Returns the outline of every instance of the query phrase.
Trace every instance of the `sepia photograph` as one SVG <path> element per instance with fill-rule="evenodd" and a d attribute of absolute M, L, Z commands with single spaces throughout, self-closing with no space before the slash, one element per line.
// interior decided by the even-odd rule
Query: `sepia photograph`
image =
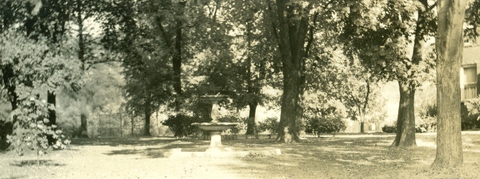
<path fill-rule="evenodd" d="M 0 0 L 0 179 L 260 179 L 474 179 L 480 176 L 480 19 L 480 0 Z"/>

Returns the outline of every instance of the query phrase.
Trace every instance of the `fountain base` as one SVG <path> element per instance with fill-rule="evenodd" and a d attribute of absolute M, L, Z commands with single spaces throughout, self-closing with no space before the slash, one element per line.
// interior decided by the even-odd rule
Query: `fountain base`
<path fill-rule="evenodd" d="M 196 126 L 205 131 L 209 131 L 211 139 L 209 148 L 205 151 L 208 152 L 222 152 L 226 151 L 223 146 L 221 140 L 221 133 L 222 131 L 233 127 L 239 124 L 237 123 L 228 123 L 224 122 L 226 123 L 194 123 L 191 125 Z"/>
<path fill-rule="evenodd" d="M 210 131 L 210 135 L 211 139 L 209 148 L 205 151 L 208 152 L 222 152 L 226 151 L 221 142 L 221 132 L 223 131 Z"/>

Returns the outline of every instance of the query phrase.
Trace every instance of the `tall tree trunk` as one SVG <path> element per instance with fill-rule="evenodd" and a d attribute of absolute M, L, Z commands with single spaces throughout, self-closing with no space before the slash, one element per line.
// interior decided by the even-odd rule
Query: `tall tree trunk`
<path fill-rule="evenodd" d="M 400 96 L 400 100 L 398 112 L 396 136 L 392 146 L 401 147 L 411 147 L 416 146 L 415 127 L 415 116 L 414 105 L 415 89 L 411 83 L 401 82 L 399 81 Z"/>
<path fill-rule="evenodd" d="M 251 21 L 250 14 L 246 15 L 249 17 L 246 21 L 246 40 L 247 44 L 246 49 L 247 49 L 246 53 L 247 63 L 246 67 L 247 69 L 246 79 L 247 77 L 247 93 L 250 94 L 259 94 L 256 92 L 260 90 L 254 90 L 253 82 L 252 67 L 252 59 L 250 51 L 251 45 L 251 35 L 252 25 Z M 256 135 L 255 116 L 256 115 L 257 101 L 254 101 L 249 103 L 249 116 L 247 120 L 247 128 L 246 135 Z M 247 1 L 246 8 L 250 7 L 249 6 L 249 3 Z"/>
<path fill-rule="evenodd" d="M 360 122 L 361 120 L 360 127 L 360 132 L 363 133 L 365 132 L 364 126 L 365 122 L 365 115 L 368 105 L 371 91 L 370 86 L 370 81 L 368 78 L 366 81 L 366 90 L 365 100 L 362 107 L 359 107 L 360 115 Z"/>
<path fill-rule="evenodd" d="M 18 96 L 15 90 L 16 90 L 16 88 L 15 84 L 10 83 L 12 82 L 11 80 L 14 76 L 13 66 L 10 63 L 2 68 L 2 70 L 3 76 L 2 74 L 3 82 L 4 86 L 7 90 L 8 97 L 10 102 L 12 111 L 18 108 Z M 11 121 L 14 123 L 17 121 Z"/>
<path fill-rule="evenodd" d="M 300 98 L 298 85 L 299 79 L 299 73 L 295 73 L 290 69 L 287 74 L 284 74 L 283 84 L 283 91 L 281 103 L 281 111 L 280 122 L 277 131 L 278 132 L 277 141 L 284 141 L 285 133 L 285 128 L 287 127 L 290 134 L 295 140 L 299 140 L 296 123 L 298 117 L 297 114 L 300 103 Z"/>
<path fill-rule="evenodd" d="M 364 129 L 365 115 L 365 111 L 362 109 L 364 108 L 358 107 L 359 109 L 359 113 L 360 129 L 360 133 L 364 133 L 365 132 Z"/>
<path fill-rule="evenodd" d="M 256 130 L 256 124 L 255 120 L 256 114 L 257 103 L 252 103 L 250 104 L 249 105 L 249 116 L 247 120 L 247 129 L 246 134 L 249 135 L 257 135 Z"/>
<path fill-rule="evenodd" d="M 463 55 L 463 23 L 465 12 L 466 1 L 444 0 L 438 0 L 438 29 L 436 41 L 437 55 L 437 109 L 438 113 L 437 120 L 437 144 L 436 157 L 432 165 L 433 167 L 440 168 L 460 167 L 463 163 L 462 139 L 461 135 L 460 102 L 461 98 L 460 89 L 460 76 L 459 72 Z"/>
<path fill-rule="evenodd" d="M 288 141 L 284 140 L 286 128 L 294 140 L 299 140 L 298 131 L 296 124 L 297 120 L 299 120 L 301 116 L 300 96 L 303 89 L 303 78 L 304 58 L 306 54 L 305 49 L 306 36 L 308 31 L 308 14 L 304 14 L 302 15 L 293 13 L 297 10 L 300 12 L 304 11 L 303 7 L 294 5 L 287 7 L 289 0 L 277 0 L 276 3 L 277 7 L 278 25 L 278 40 L 281 57 L 283 77 L 283 91 L 281 103 L 281 113 L 280 122 L 277 131 L 278 132 L 277 141 Z"/>
<path fill-rule="evenodd" d="M 397 131 L 395 140 L 392 145 L 399 147 L 411 147 L 416 146 L 415 127 L 415 122 L 414 99 L 416 87 L 415 83 L 410 81 L 414 77 L 413 75 L 408 78 L 399 80 L 400 96 L 400 100 L 398 117 L 397 122 Z M 411 60 L 412 64 L 406 64 L 408 70 L 412 70 L 411 68 L 420 64 L 423 59 L 423 48 L 425 40 L 424 36 L 427 30 L 426 27 L 426 15 L 430 9 L 427 0 L 420 0 L 425 9 L 418 9 L 418 17 L 416 23 L 412 57 Z M 412 73 L 425 73 L 423 72 L 415 71 Z"/>
<path fill-rule="evenodd" d="M 56 125 L 56 113 L 55 109 L 48 109 L 48 117 L 49 121 L 47 125 L 49 126 L 54 125 Z M 47 96 L 47 103 L 53 107 L 57 106 L 56 105 L 56 96 L 54 92 L 48 91 Z"/>
<path fill-rule="evenodd" d="M 3 76 L 2 74 L 4 88 L 6 88 L 9 101 L 10 101 L 12 111 L 16 110 L 18 107 L 18 103 L 17 105 L 18 100 L 18 96 L 16 92 L 15 93 L 16 88 L 15 84 L 12 84 L 11 78 L 15 77 L 14 76 L 13 68 L 11 64 L 8 64 L 1 69 L 3 73 Z M 1 138 L 0 143 L 0 150 L 8 149 L 7 148 L 11 145 L 7 141 L 6 135 L 11 135 L 14 129 L 14 126 L 18 118 L 14 115 L 10 126 L 7 127 L 10 129 L 4 129 L 9 132 L 7 132 L 1 136 L 0 137 Z"/>
<path fill-rule="evenodd" d="M 181 77 L 182 55 L 182 33 L 183 21 L 182 17 L 184 13 L 185 4 L 186 2 L 185 1 L 177 3 L 179 4 L 179 12 L 177 12 L 178 18 L 177 16 L 176 21 L 175 34 L 176 34 L 175 38 L 174 51 L 172 61 L 173 67 L 173 71 L 174 89 L 176 94 L 175 103 L 175 109 L 176 111 L 180 110 L 181 102 L 182 87 L 181 86 Z"/>
<path fill-rule="evenodd" d="M 84 28 L 82 13 L 83 12 L 82 7 L 83 7 L 82 2 L 82 0 L 77 0 L 77 5 L 76 9 L 77 13 L 78 33 L 78 39 L 79 37 L 78 44 L 79 48 L 78 53 L 78 57 L 79 59 L 82 63 L 81 68 L 82 72 L 86 72 L 85 45 L 85 41 L 83 32 Z M 80 121 L 81 119 L 80 133 L 79 137 L 87 137 L 88 139 L 88 118 L 89 116 L 87 108 L 87 97 L 88 93 L 84 92 L 86 93 L 79 95 L 81 103 L 80 104 Z"/>
<path fill-rule="evenodd" d="M 145 103 L 144 110 L 145 120 L 144 127 L 144 131 L 143 135 L 146 136 L 151 136 L 150 130 L 151 114 L 151 101 L 150 94 L 147 93 L 146 101 Z"/>
<path fill-rule="evenodd" d="M 90 137 L 88 135 L 88 112 L 86 106 L 86 97 L 82 96 L 80 96 L 80 126 L 78 131 L 78 135 L 77 136 L 81 138 L 86 138 Z"/>
<path fill-rule="evenodd" d="M 45 124 L 48 126 L 56 125 L 56 108 L 55 110 L 56 104 L 56 96 L 54 92 L 48 91 L 47 96 L 47 104 L 52 107 L 53 107 L 53 109 L 49 108 L 48 111 L 48 117 L 49 121 Z M 48 144 L 50 145 L 54 145 L 57 141 L 57 139 L 53 138 L 53 136 L 49 134 L 47 136 Z M 55 129 L 54 130 L 55 132 Z"/>

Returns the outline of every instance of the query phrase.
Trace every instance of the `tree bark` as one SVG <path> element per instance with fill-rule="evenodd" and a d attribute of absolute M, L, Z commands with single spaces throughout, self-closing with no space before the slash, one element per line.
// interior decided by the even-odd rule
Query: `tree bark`
<path fill-rule="evenodd" d="M 287 70 L 289 73 L 284 74 L 283 84 L 283 89 L 284 91 L 282 95 L 281 106 L 281 113 L 280 122 L 277 131 L 278 132 L 277 141 L 284 141 L 285 133 L 285 127 L 287 127 L 290 134 L 295 140 L 299 140 L 298 131 L 296 124 L 298 108 L 299 108 L 300 98 L 298 85 L 299 77 L 298 73 L 292 73 L 291 70 Z"/>
<path fill-rule="evenodd" d="M 279 125 L 277 131 L 278 132 L 277 141 L 284 141 L 285 133 L 285 129 L 287 126 L 288 131 L 292 137 L 292 139 L 296 141 L 300 140 L 298 134 L 297 121 L 301 116 L 300 98 L 304 81 L 302 78 L 303 74 L 305 51 L 305 45 L 308 28 L 308 14 L 295 14 L 296 11 L 302 12 L 306 11 L 302 7 L 294 5 L 290 5 L 287 7 L 289 0 L 277 0 L 276 3 L 277 7 L 278 25 L 278 42 L 281 55 L 281 60 L 283 76 L 283 91 L 281 103 L 281 113 Z"/>
<path fill-rule="evenodd" d="M 47 104 L 55 109 L 48 109 L 48 117 L 49 121 L 45 124 L 48 126 L 56 125 L 56 108 L 55 110 L 56 102 L 56 96 L 54 92 L 50 91 L 48 91 L 47 96 Z M 47 137 L 48 143 L 49 145 L 53 145 L 56 143 L 57 139 L 55 139 L 52 135 L 48 134 Z M 53 129 L 52 127 L 53 131 L 55 131 L 54 127 Z"/>
<path fill-rule="evenodd" d="M 181 81 L 181 77 L 182 55 L 182 33 L 183 21 L 181 17 L 184 13 L 185 4 L 186 2 L 185 1 L 177 3 L 179 4 L 179 12 L 177 12 L 179 17 L 178 16 L 176 20 L 175 35 L 176 33 L 175 40 L 174 49 L 172 61 L 173 67 L 173 78 L 174 82 L 173 84 L 176 95 L 175 98 L 175 109 L 176 111 L 180 110 L 181 103 L 180 99 L 182 92 Z"/>
<path fill-rule="evenodd" d="M 18 96 L 16 92 L 15 93 L 16 87 L 14 83 L 12 85 L 11 81 L 12 82 L 11 80 L 14 76 L 13 66 L 10 64 L 8 64 L 1 69 L 3 73 L 3 76 L 2 74 L 4 88 L 6 88 L 9 101 L 11 105 L 11 110 L 13 111 L 17 109 L 18 107 Z M 0 150 L 4 150 L 10 146 L 10 142 L 9 144 L 7 141 L 6 135 L 11 135 L 14 130 L 14 127 L 17 120 L 17 116 L 13 116 L 13 118 L 10 126 L 7 127 L 10 129 L 6 129 L 4 130 L 9 131 L 4 134 L 4 136 L 0 136 Z"/>
<path fill-rule="evenodd" d="M 143 135 L 146 136 L 151 136 L 150 129 L 150 125 L 151 119 L 150 121 L 151 115 L 151 103 L 150 94 L 147 94 L 146 100 L 144 108 L 145 121 L 144 126 L 144 131 Z"/>
<path fill-rule="evenodd" d="M 415 99 L 415 91 L 417 86 L 411 78 L 416 78 L 412 75 L 409 75 L 407 79 L 399 79 L 400 96 L 400 100 L 398 117 L 397 122 L 397 129 L 395 141 L 393 142 L 392 146 L 403 147 L 412 147 L 416 146 L 415 125 L 415 113 L 414 109 Z M 414 41 L 413 47 L 413 51 L 411 60 L 412 64 L 405 64 L 408 70 L 412 70 L 412 67 L 420 64 L 423 59 L 423 48 L 425 40 L 426 26 L 426 19 L 427 11 L 429 11 L 428 0 L 422 0 L 419 2 L 424 5 L 425 9 L 418 9 L 418 18 L 416 22 Z M 425 73 L 418 71 L 413 71 L 413 73 Z"/>
<path fill-rule="evenodd" d="M 399 81 L 400 97 L 399 108 L 398 112 L 396 136 L 392 146 L 401 147 L 412 147 L 416 146 L 415 127 L 415 116 L 414 105 L 415 89 L 411 83 L 403 82 Z"/>
<path fill-rule="evenodd" d="M 13 111 L 18 108 L 18 96 L 16 92 L 16 85 L 11 83 L 12 81 L 11 79 L 13 78 L 15 74 L 14 73 L 12 64 L 8 64 L 2 68 L 2 70 L 3 76 L 2 74 L 4 88 L 8 89 L 7 90 L 8 98 L 11 104 L 11 110 Z M 11 122 L 15 123 L 16 122 L 14 117 L 14 121 Z"/>
<path fill-rule="evenodd" d="M 460 167 L 463 163 L 462 139 L 461 135 L 460 102 L 461 98 L 460 89 L 460 76 L 459 72 L 463 55 L 463 23 L 465 12 L 466 1 L 444 0 L 438 0 L 438 32 L 436 40 L 437 56 L 437 109 L 438 113 L 437 120 L 437 142 L 436 157 L 432 165 L 435 168 L 449 168 Z"/>
<path fill-rule="evenodd" d="M 55 109 L 48 109 L 48 115 L 49 123 L 47 124 L 48 126 L 55 125 L 56 125 L 56 113 Z M 56 106 L 56 94 L 55 96 L 54 92 L 48 91 L 47 98 L 47 103 L 50 105 L 54 107 Z"/>
<path fill-rule="evenodd" d="M 359 108 L 359 113 L 360 129 L 360 133 L 364 133 L 365 132 L 364 128 L 365 118 L 365 112 L 360 106 Z"/>
<path fill-rule="evenodd" d="M 368 78 L 366 81 L 366 90 L 365 100 L 363 104 L 363 107 L 359 107 L 360 115 L 360 122 L 361 120 L 360 128 L 360 132 L 363 133 L 365 132 L 364 126 L 365 122 L 365 115 L 368 105 L 370 98 L 371 89 L 370 88 L 370 82 Z"/>
<path fill-rule="evenodd" d="M 86 99 L 84 96 L 80 96 L 80 123 L 81 121 L 79 129 L 78 134 L 77 136 L 81 138 L 86 138 L 90 137 L 88 135 L 88 114 L 86 106 Z"/>
<path fill-rule="evenodd" d="M 249 116 L 247 120 L 247 129 L 246 134 L 249 135 L 257 135 L 256 128 L 256 121 L 255 123 L 256 112 L 257 104 L 255 103 L 251 103 L 253 104 L 249 104 Z"/>
<path fill-rule="evenodd" d="M 86 114 L 82 113 L 80 114 L 81 124 L 79 130 L 79 132 L 78 137 L 83 138 L 89 138 L 88 134 L 87 125 L 87 118 Z"/>
<path fill-rule="evenodd" d="M 134 115 L 130 115 L 131 119 L 130 117 L 131 123 L 131 135 L 133 138 L 134 135 L 135 121 L 134 122 L 135 116 Z"/>
<path fill-rule="evenodd" d="M 78 57 L 81 62 L 82 62 L 81 67 L 82 72 L 85 72 L 87 70 L 86 63 L 85 52 L 86 54 L 85 45 L 85 41 L 83 31 L 84 31 L 84 27 L 82 13 L 83 11 L 82 6 L 83 8 L 82 0 L 76 0 L 77 4 L 76 9 L 77 13 L 78 33 L 78 39 L 79 37 L 78 44 L 79 48 L 78 53 Z M 80 106 L 80 121 L 81 119 L 80 133 L 79 137 L 86 138 L 88 138 L 88 119 L 89 115 L 87 109 L 87 96 L 88 94 L 84 88 L 84 94 L 79 93 L 80 101 L 81 101 Z"/>

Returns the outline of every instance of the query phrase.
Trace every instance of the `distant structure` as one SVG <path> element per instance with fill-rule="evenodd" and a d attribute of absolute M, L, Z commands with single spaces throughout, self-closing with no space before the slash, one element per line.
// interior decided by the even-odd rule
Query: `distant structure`
<path fill-rule="evenodd" d="M 460 70 L 461 79 L 460 83 L 461 91 L 461 97 L 462 101 L 478 97 L 480 87 L 478 85 L 480 84 L 478 80 L 480 76 L 478 69 L 480 64 L 480 46 L 470 46 L 465 48 L 464 47 L 463 55 L 462 66 Z"/>

